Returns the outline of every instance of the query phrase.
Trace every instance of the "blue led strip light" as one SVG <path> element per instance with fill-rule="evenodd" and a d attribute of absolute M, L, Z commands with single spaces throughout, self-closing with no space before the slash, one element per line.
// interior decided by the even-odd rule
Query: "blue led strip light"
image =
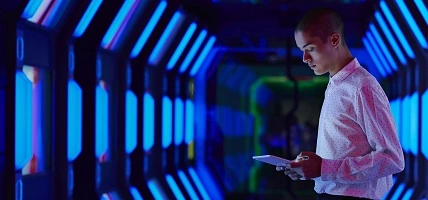
<path fill-rule="evenodd" d="M 399 197 L 404 190 L 405 188 L 405 184 L 407 183 L 401 183 L 397 188 L 394 193 L 394 194 L 391 199 L 392 200 L 398 200 L 399 198 Z"/>
<path fill-rule="evenodd" d="M 371 57 L 376 66 L 376 67 L 382 76 L 382 77 L 386 77 L 386 73 L 383 68 L 380 64 L 378 59 L 374 53 L 372 48 L 366 38 L 363 38 L 362 40 L 364 45 L 366 48 L 368 52 L 368 53 Z"/>
<path fill-rule="evenodd" d="M 154 143 L 154 120 L 155 116 L 154 109 L 155 103 L 153 98 L 150 93 L 145 93 L 144 96 L 144 106 L 143 111 L 144 115 L 143 122 L 143 137 L 144 135 L 143 143 L 143 147 L 144 151 L 148 151 L 153 147 Z"/>
<path fill-rule="evenodd" d="M 152 179 L 147 182 L 147 185 L 150 191 L 154 198 L 155 199 L 168 199 L 162 189 L 160 185 L 156 179 Z"/>
<path fill-rule="evenodd" d="M 42 0 L 30 0 L 26 7 L 21 16 L 22 18 L 27 19 L 33 17 L 39 7 L 42 2 Z"/>
<path fill-rule="evenodd" d="M 38 6 L 37 11 L 33 14 L 34 15 L 26 20 L 37 24 L 41 24 L 43 20 L 43 17 L 47 15 L 49 13 L 45 13 L 50 11 L 48 10 L 51 4 L 55 3 L 56 2 L 46 1 L 42 1 Z"/>
<path fill-rule="evenodd" d="M 202 30 L 199 35 L 189 52 L 186 57 L 179 69 L 180 73 L 182 73 L 186 71 L 190 63 L 194 57 L 196 53 L 201 45 L 207 34 L 207 32 L 206 30 Z"/>
<path fill-rule="evenodd" d="M 73 37 L 77 37 L 75 38 L 81 37 L 86 30 L 88 26 L 92 20 L 95 14 L 99 8 L 102 2 L 102 0 L 92 0 L 89 6 L 85 12 L 83 16 L 80 20 L 73 34 Z"/>
<path fill-rule="evenodd" d="M 382 51 L 385 55 L 391 67 L 392 66 L 395 72 L 396 71 L 398 70 L 397 64 L 394 61 L 391 54 L 390 53 L 381 37 L 378 31 L 374 25 L 372 24 L 370 24 L 369 27 L 373 35 L 380 46 L 382 50 Z"/>
<path fill-rule="evenodd" d="M 375 12 L 375 17 L 380 26 L 382 30 L 380 31 L 383 32 L 386 36 L 388 41 L 392 47 L 393 50 L 394 48 L 395 53 L 399 59 L 402 64 L 405 65 L 407 64 L 406 58 L 405 58 L 403 53 L 400 49 L 390 30 L 386 24 L 386 23 L 383 18 L 379 12 Z"/>
<path fill-rule="evenodd" d="M 67 10 L 67 9 L 71 3 L 71 1 L 67 1 L 59 0 L 57 1 L 53 1 L 51 6 L 47 13 L 45 13 L 45 16 L 42 22 L 42 24 L 43 26 L 52 27 L 56 26 L 61 19 L 62 19 L 65 14 Z"/>
<path fill-rule="evenodd" d="M 396 124 L 398 137 L 400 140 L 401 136 L 401 104 L 401 100 L 398 98 L 392 101 L 391 102 L 391 111 L 392 113 Z"/>
<path fill-rule="evenodd" d="M 185 187 L 191 198 L 192 199 L 198 199 L 198 197 L 190 182 L 184 172 L 180 170 L 178 170 L 178 175 L 181 181 Z"/>
<path fill-rule="evenodd" d="M 131 53 L 130 57 L 133 58 L 137 57 L 147 41 L 152 32 L 162 15 L 167 6 L 167 2 L 165 1 L 161 1 L 155 11 L 144 30 L 138 39 L 131 52 Z"/>
<path fill-rule="evenodd" d="M 109 118 L 108 94 L 108 92 L 98 85 L 96 88 L 96 138 L 95 142 L 96 148 L 96 153 L 95 151 L 97 158 L 98 158 L 103 155 L 107 151 L 108 147 L 108 133 L 109 129 L 108 128 L 109 122 L 108 118 Z"/>
<path fill-rule="evenodd" d="M 185 198 L 179 188 L 177 184 L 173 178 L 170 174 L 166 174 L 168 175 L 165 175 L 165 179 L 166 177 L 167 182 L 174 194 L 176 199 L 179 200 L 185 200 Z"/>
<path fill-rule="evenodd" d="M 186 144 L 188 144 L 194 140 L 194 106 L 193 102 L 189 99 L 188 98 L 185 102 L 185 116 L 186 114 L 185 123 L 185 140 Z"/>
<path fill-rule="evenodd" d="M 408 153 L 410 148 L 409 141 L 410 137 L 406 135 L 405 134 L 405 133 L 409 133 L 411 125 L 410 118 L 411 120 L 411 115 L 410 110 L 411 112 L 410 100 L 410 96 L 408 95 L 406 96 L 405 96 L 402 102 L 402 110 L 407 112 L 402 112 L 403 117 L 402 126 L 402 136 L 401 140 L 402 144 L 402 147 L 405 153 Z"/>
<path fill-rule="evenodd" d="M 169 70 L 173 69 L 179 58 L 182 54 L 183 51 L 187 45 L 192 36 L 195 31 L 197 26 L 196 23 L 192 23 L 189 27 L 181 41 L 179 45 L 175 51 L 167 64 L 167 70 Z"/>
<path fill-rule="evenodd" d="M 139 3 L 139 0 L 125 0 L 109 28 L 106 33 L 101 42 L 101 46 L 106 49 L 115 49 L 116 44 L 118 39 L 123 32 L 130 19 Z"/>
<path fill-rule="evenodd" d="M 404 16 L 406 20 L 405 21 L 409 24 L 410 28 L 419 42 L 422 47 L 426 49 L 427 47 L 428 49 L 428 44 L 426 40 L 419 27 L 412 16 L 412 15 L 405 4 L 403 0 L 396 0 L 396 2 L 401 11 Z M 423 15 L 428 15 L 428 13 L 424 13 Z"/>
<path fill-rule="evenodd" d="M 15 85 L 16 83 L 15 98 L 15 169 L 18 170 L 23 168 L 30 160 L 33 154 L 32 149 L 32 130 L 33 122 L 32 118 L 33 108 L 33 86 L 30 81 L 22 71 L 17 71 L 16 74 Z"/>
<path fill-rule="evenodd" d="M 164 95 L 162 102 L 162 146 L 163 148 L 167 148 L 172 142 L 172 103 L 169 97 L 165 96 Z"/>
<path fill-rule="evenodd" d="M 126 128 L 126 153 L 129 154 L 136 148 L 137 144 L 137 109 L 138 105 L 137 104 L 137 98 L 133 92 L 129 90 L 127 91 L 126 92 L 126 114 L 125 118 Z"/>
<path fill-rule="evenodd" d="M 172 38 L 177 32 L 177 31 L 181 24 L 183 18 L 181 13 L 177 11 L 173 16 L 170 21 L 168 25 L 162 35 L 151 54 L 148 61 L 151 65 L 157 65 L 159 61 L 163 56 L 166 48 L 167 50 L 169 46 L 173 40 Z"/>
<path fill-rule="evenodd" d="M 189 167 L 188 170 L 189 173 L 194 182 L 197 187 L 197 188 L 201 194 L 203 199 L 205 200 L 209 200 L 210 198 L 206 190 L 203 185 L 194 169 L 191 167 Z"/>
<path fill-rule="evenodd" d="M 68 85 L 68 125 L 67 123 L 68 131 L 68 150 L 67 154 L 68 156 L 68 161 L 70 162 L 76 159 L 76 158 L 80 153 L 82 149 L 82 91 L 78 84 L 74 80 L 69 80 Z"/>
<path fill-rule="evenodd" d="M 389 69 L 388 64 L 385 59 L 382 53 L 373 37 L 371 33 L 372 32 L 367 32 L 367 34 L 366 35 L 377 56 L 381 63 L 381 67 L 383 67 L 387 73 L 387 74 L 391 74 L 392 72 L 390 68 Z"/>
<path fill-rule="evenodd" d="M 417 6 L 417 7 L 422 15 L 426 23 L 427 25 L 428 23 L 428 15 L 425 13 L 428 13 L 428 10 L 426 6 L 423 1 L 424 0 L 414 0 L 414 1 Z"/>
<path fill-rule="evenodd" d="M 415 92 L 410 98 L 409 102 L 410 104 L 410 118 L 406 118 L 411 121 L 410 122 L 410 132 L 409 145 L 410 151 L 414 154 L 412 155 L 416 155 L 419 153 L 418 150 L 418 142 L 419 140 L 418 135 L 419 131 L 418 127 L 419 123 L 418 117 L 419 107 L 419 96 L 418 92 Z"/>
<path fill-rule="evenodd" d="M 413 193 L 413 188 L 409 188 L 403 196 L 401 200 L 410 200 Z"/>
<path fill-rule="evenodd" d="M 401 30 L 388 7 L 384 1 L 381 1 L 380 4 L 381 8 L 383 12 L 387 18 L 387 20 L 390 24 L 393 29 L 399 40 L 403 46 L 407 54 L 410 58 L 414 58 L 415 57 L 414 53 Z"/>
<path fill-rule="evenodd" d="M 424 158 L 428 160 L 428 90 L 427 90 L 423 93 L 422 98 L 422 117 L 421 123 L 422 129 L 421 148 L 422 154 L 426 157 Z"/>
<path fill-rule="evenodd" d="M 180 99 L 182 98 L 177 98 L 175 99 L 174 110 L 175 108 L 174 116 L 175 114 L 174 121 L 175 122 L 174 125 L 175 130 L 174 133 L 174 143 L 176 146 L 180 145 L 183 141 L 184 137 L 184 127 L 183 122 L 184 124 L 184 108 L 183 101 Z"/>
<path fill-rule="evenodd" d="M 138 188 L 132 187 L 130 187 L 130 192 L 132 196 L 134 199 L 135 200 L 143 200 L 143 199 L 137 189 Z"/>
<path fill-rule="evenodd" d="M 216 38 L 215 36 L 211 36 L 206 45 L 199 56 L 195 63 L 190 72 L 190 76 L 195 76 L 195 75 L 198 71 L 206 57 L 212 48 L 216 40 Z"/>

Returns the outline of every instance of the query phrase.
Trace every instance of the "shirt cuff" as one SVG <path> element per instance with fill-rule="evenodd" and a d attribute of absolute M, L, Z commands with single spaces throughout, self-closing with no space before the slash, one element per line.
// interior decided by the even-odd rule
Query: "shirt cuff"
<path fill-rule="evenodd" d="M 335 165 L 336 161 L 331 159 L 322 159 L 321 170 L 321 180 L 325 181 L 329 181 L 334 180 L 337 174 L 336 173 L 336 169 Z"/>

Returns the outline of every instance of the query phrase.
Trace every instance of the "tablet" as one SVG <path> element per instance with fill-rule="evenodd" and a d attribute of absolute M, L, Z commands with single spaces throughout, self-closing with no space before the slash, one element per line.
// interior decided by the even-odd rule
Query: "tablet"
<path fill-rule="evenodd" d="M 263 162 L 273 165 L 277 166 L 281 164 L 286 165 L 293 161 L 289 160 L 275 156 L 271 155 L 262 155 L 260 156 L 253 156 L 253 159 Z"/>

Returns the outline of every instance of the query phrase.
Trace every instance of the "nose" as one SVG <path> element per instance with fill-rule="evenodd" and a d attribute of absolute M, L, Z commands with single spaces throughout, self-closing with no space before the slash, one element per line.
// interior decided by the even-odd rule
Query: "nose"
<path fill-rule="evenodd" d="M 305 63 L 309 63 L 307 62 L 311 61 L 311 57 L 308 53 L 304 51 L 303 54 L 303 62 Z"/>

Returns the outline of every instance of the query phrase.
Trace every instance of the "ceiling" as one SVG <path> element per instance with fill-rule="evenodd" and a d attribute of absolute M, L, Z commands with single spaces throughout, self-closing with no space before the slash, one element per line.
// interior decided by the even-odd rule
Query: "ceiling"
<path fill-rule="evenodd" d="M 319 6 L 328 7 L 335 9 L 342 15 L 345 23 L 345 31 L 347 43 L 351 47 L 362 47 L 361 39 L 365 31 L 369 21 L 374 11 L 374 7 L 378 1 L 372 0 L 327 0 L 323 1 L 317 0 L 213 0 L 182 0 L 186 10 L 209 26 L 217 36 L 219 43 L 224 46 L 235 47 L 286 48 L 288 38 L 293 38 L 294 29 L 302 15 L 311 8 Z"/>
<path fill-rule="evenodd" d="M 327 0 L 323 1 L 319 0 L 181 0 L 184 9 L 208 27 L 217 37 L 216 45 L 229 48 L 227 55 L 228 57 L 232 56 L 237 61 L 241 63 L 247 63 L 252 66 L 253 70 L 257 70 L 257 65 L 266 70 L 266 66 L 277 67 L 277 70 L 271 70 L 272 75 L 278 75 L 279 72 L 284 73 L 284 66 L 288 67 L 292 66 L 295 72 L 297 67 L 300 76 L 314 76 L 313 72 L 302 62 L 301 53 L 296 47 L 294 39 L 294 30 L 299 20 L 305 12 L 314 7 L 329 7 L 335 9 L 342 15 L 345 25 L 345 32 L 347 43 L 350 48 L 362 48 L 363 46 L 361 39 L 364 34 L 371 19 L 378 1 L 376 0 Z"/>

